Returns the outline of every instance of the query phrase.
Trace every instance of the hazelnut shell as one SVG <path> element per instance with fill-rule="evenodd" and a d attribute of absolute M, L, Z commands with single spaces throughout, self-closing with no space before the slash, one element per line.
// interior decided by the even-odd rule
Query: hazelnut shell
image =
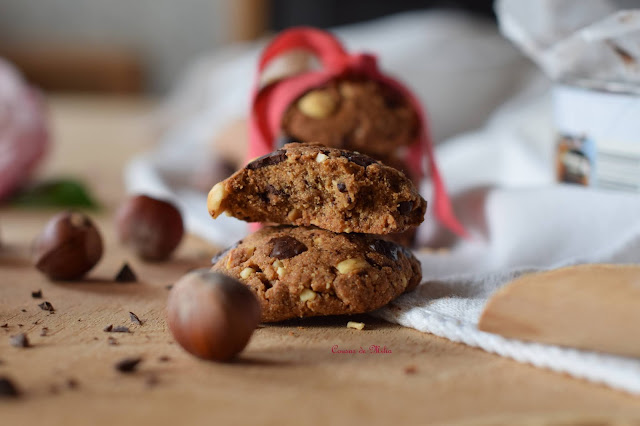
<path fill-rule="evenodd" d="M 167 307 L 168 325 L 175 339 L 185 350 L 198 357 L 209 360 L 228 361 L 245 348 L 253 332 L 259 324 L 261 311 L 257 298 L 249 288 L 233 278 L 207 270 L 196 270 L 184 276 L 175 284 L 170 293 Z"/>
<path fill-rule="evenodd" d="M 86 215 L 76 212 L 63 212 L 53 217 L 47 224 L 42 232 L 36 239 L 33 246 L 33 255 L 36 268 L 53 280 L 75 280 L 81 278 L 98 263 L 102 255 L 103 249 L 102 239 L 98 230 L 93 223 Z"/>

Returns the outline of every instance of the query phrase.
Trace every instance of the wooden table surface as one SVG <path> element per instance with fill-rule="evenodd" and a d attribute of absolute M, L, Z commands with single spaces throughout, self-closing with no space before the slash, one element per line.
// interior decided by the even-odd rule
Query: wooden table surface
<path fill-rule="evenodd" d="M 55 146 L 41 174 L 46 177 L 69 175 L 84 178 L 105 208 L 93 214 L 105 240 L 105 255 L 84 283 L 50 283 L 29 264 L 29 245 L 53 212 L 2 207 L 0 213 L 2 248 L 0 252 L 0 324 L 8 323 L 8 328 L 0 328 L 0 376 L 10 377 L 22 391 L 21 399 L 0 401 L 0 425 L 216 424 L 220 422 L 242 424 L 469 424 L 629 424 L 615 419 L 640 418 L 640 398 L 523 364 L 427 334 L 363 316 L 366 328 L 362 331 L 345 328 L 346 318 L 316 319 L 262 327 L 256 331 L 248 347 L 234 363 L 222 364 L 200 361 L 185 353 L 173 340 L 165 324 L 166 287 L 191 268 L 206 266 L 214 249 L 191 235 L 168 264 L 146 264 L 137 260 L 115 242 L 112 213 L 123 196 L 122 169 L 130 155 L 152 147 L 154 135 L 150 114 L 154 103 L 139 99 L 80 97 L 56 97 L 49 100 Z M 130 261 L 141 282 L 121 285 L 111 280 L 124 261 Z M 144 358 L 137 373 L 124 376 L 113 368 L 118 360 L 132 356 Z M 331 353 L 335 345 L 342 349 L 386 347 L 388 353 L 346 355 Z M 20 332 L 28 333 L 32 348 L 10 347 L 9 336 Z M 105 333 L 102 329 L 109 324 L 131 326 L 132 334 Z M 52 315 L 36 306 L 45 299 L 57 309 Z M 144 320 L 140 327 L 130 323 L 129 310 Z M 43 300 L 33 299 L 30 292 L 42 289 Z M 108 345 L 107 337 L 115 337 L 117 345 Z M 49 328 L 46 336 L 39 335 L 43 327 Z"/>

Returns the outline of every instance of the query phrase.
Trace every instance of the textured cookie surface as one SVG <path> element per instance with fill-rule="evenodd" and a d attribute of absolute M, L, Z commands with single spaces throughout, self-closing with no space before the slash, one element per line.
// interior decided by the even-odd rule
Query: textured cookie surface
<path fill-rule="evenodd" d="M 224 212 L 247 222 L 266 222 L 304 226 L 312 225 L 335 232 L 355 232 L 377 234 L 385 234 L 401 232 L 418 225 L 423 221 L 426 208 L 426 203 L 410 180 L 402 173 L 367 156 L 350 151 L 324 147 L 316 144 L 302 144 L 293 143 L 251 162 L 226 180 L 215 185 L 209 193 L 208 208 L 213 218 Z"/>
<path fill-rule="evenodd" d="M 398 148 L 415 142 L 418 129 L 418 119 L 416 113 L 405 98 L 394 90 L 378 82 L 369 80 L 336 79 L 323 86 L 306 93 L 290 105 L 283 117 L 281 126 L 284 133 L 301 142 L 319 142 L 327 146 L 357 151 L 364 153 L 378 159 L 394 155 Z"/>
<path fill-rule="evenodd" d="M 421 270 L 419 262 L 409 251 L 395 243 L 362 234 L 337 234 L 317 228 L 279 226 L 262 228 L 222 254 L 215 262 L 213 269 L 238 279 L 250 287 L 256 294 L 261 304 L 263 322 L 273 322 L 292 318 L 325 315 L 351 314 L 368 312 L 385 305 L 406 291 L 413 290 L 421 281 Z"/>

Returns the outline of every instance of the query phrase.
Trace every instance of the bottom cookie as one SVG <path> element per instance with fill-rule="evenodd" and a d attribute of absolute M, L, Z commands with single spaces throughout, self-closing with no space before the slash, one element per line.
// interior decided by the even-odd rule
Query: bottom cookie
<path fill-rule="evenodd" d="M 222 254 L 216 261 L 212 269 L 236 278 L 250 287 L 256 294 L 261 304 L 263 322 L 273 322 L 300 317 L 364 313 L 382 307 L 406 291 L 414 289 L 421 282 L 421 268 L 419 262 L 410 251 L 395 243 L 364 234 L 337 234 L 323 229 L 304 227 L 275 226 L 262 228 Z"/>

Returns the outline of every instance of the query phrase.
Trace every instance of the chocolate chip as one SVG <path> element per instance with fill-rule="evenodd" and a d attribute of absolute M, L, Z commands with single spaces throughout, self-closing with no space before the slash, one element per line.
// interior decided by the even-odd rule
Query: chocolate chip
<path fill-rule="evenodd" d="M 51 303 L 47 301 L 45 301 L 38 305 L 42 310 L 43 310 L 51 312 L 54 312 L 55 310 Z"/>
<path fill-rule="evenodd" d="M 378 253 L 379 253 L 394 261 L 398 261 L 398 256 L 399 246 L 393 242 L 382 240 L 376 240 L 368 246 Z"/>
<path fill-rule="evenodd" d="M 119 282 L 123 283 L 128 282 L 135 282 L 138 280 L 136 275 L 127 263 L 124 263 L 120 270 L 117 274 L 114 279 L 115 282 Z"/>
<path fill-rule="evenodd" d="M 0 377 L 0 398 L 17 398 L 20 394 L 17 388 L 10 379 L 4 377 Z"/>
<path fill-rule="evenodd" d="M 337 189 L 341 192 L 343 193 L 347 191 L 347 188 L 345 184 L 341 182 L 340 181 L 337 185 Z"/>
<path fill-rule="evenodd" d="M 11 336 L 9 342 L 11 346 L 22 348 L 26 348 L 30 347 L 30 343 L 28 338 L 26 334 L 22 333 L 19 334 L 14 336 Z"/>
<path fill-rule="evenodd" d="M 111 332 L 113 329 L 113 325 L 111 324 L 107 325 L 103 330 L 105 332 Z"/>
<path fill-rule="evenodd" d="M 349 161 L 359 165 L 366 168 L 369 165 L 377 163 L 375 160 L 365 155 L 353 152 L 346 151 L 342 151 L 340 156 L 347 158 Z"/>
<path fill-rule="evenodd" d="M 275 165 L 281 163 L 287 159 L 286 152 L 279 150 L 265 155 L 247 164 L 246 168 L 250 170 L 254 170 L 269 166 Z"/>
<path fill-rule="evenodd" d="M 115 364 L 115 369 L 123 373 L 130 373 L 134 372 L 142 360 L 142 358 L 137 357 L 135 358 L 126 358 L 121 360 Z"/>
<path fill-rule="evenodd" d="M 42 298 L 42 291 L 40 290 L 36 290 L 38 291 L 32 291 L 31 294 L 32 298 L 38 299 Z"/>
<path fill-rule="evenodd" d="M 270 240 L 269 243 L 274 245 L 273 246 L 269 257 L 274 257 L 278 259 L 288 259 L 298 255 L 308 250 L 307 246 L 298 240 L 292 237 L 288 236 L 281 237 L 277 237 Z"/>
<path fill-rule="evenodd" d="M 142 325 L 142 322 L 137 315 L 132 312 L 129 312 L 129 314 L 130 318 L 133 323 L 138 325 Z"/>
<path fill-rule="evenodd" d="M 402 215 L 406 215 L 410 213 L 412 211 L 413 207 L 413 201 L 403 201 L 399 203 L 398 204 L 398 210 Z"/>

